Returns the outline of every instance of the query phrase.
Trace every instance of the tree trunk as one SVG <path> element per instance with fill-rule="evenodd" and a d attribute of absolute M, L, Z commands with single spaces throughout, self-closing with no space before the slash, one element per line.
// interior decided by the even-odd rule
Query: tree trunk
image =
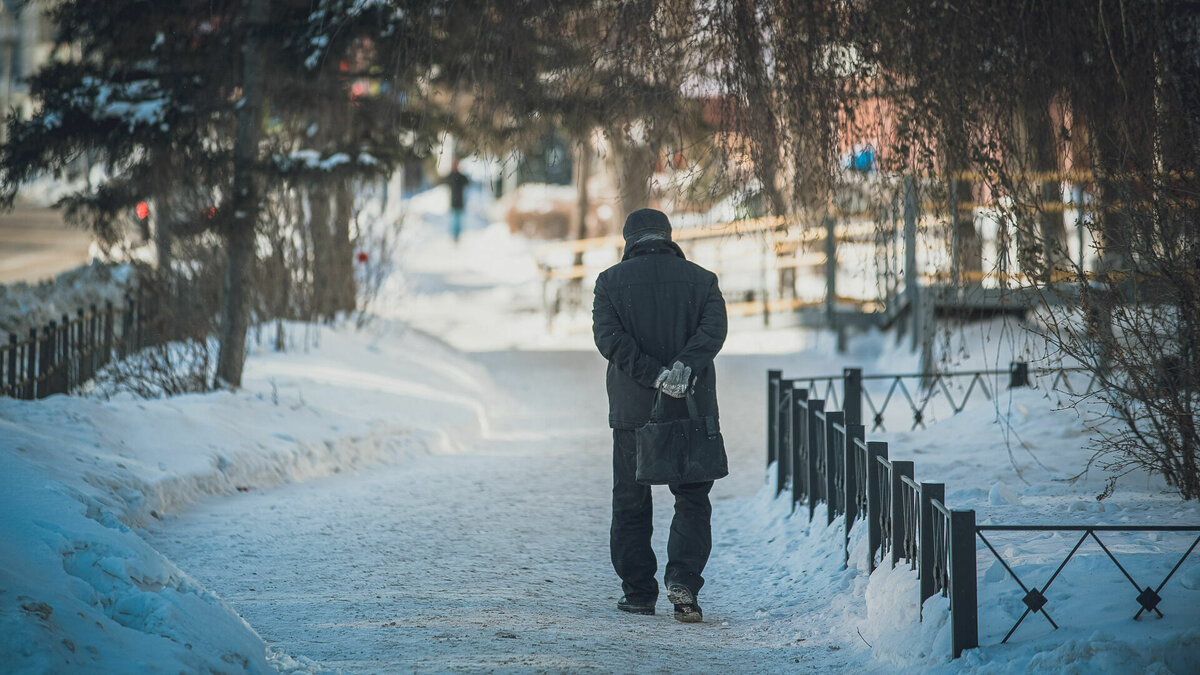
<path fill-rule="evenodd" d="M 159 273 L 166 278 L 172 277 L 172 218 L 174 214 L 167 214 L 162 207 L 169 203 L 166 198 L 154 199 L 151 216 L 154 220 L 154 240 L 156 255 L 156 263 Z"/>
<path fill-rule="evenodd" d="M 1127 210 L 1132 203 L 1132 190 L 1123 155 L 1113 136 L 1114 132 L 1111 128 L 1100 128 L 1092 132 L 1096 145 L 1099 208 L 1096 215 L 1098 240 L 1100 248 L 1099 271 L 1108 271 L 1124 269 L 1130 264 L 1129 245 L 1132 223 Z"/>
<path fill-rule="evenodd" d="M 959 205 L 956 205 L 952 239 L 958 250 L 951 252 L 955 257 L 960 273 L 966 277 L 969 284 L 979 284 L 982 269 L 982 241 L 974 221 L 975 215 L 973 208 L 963 208 L 961 204 L 973 203 L 973 182 L 968 180 L 959 180 L 953 197 Z"/>
<path fill-rule="evenodd" d="M 1017 226 L 1018 258 L 1023 272 L 1043 282 L 1051 280 L 1054 271 L 1064 269 L 1069 259 L 1067 252 L 1067 235 L 1061 203 L 1061 182 L 1053 176 L 1058 170 L 1058 157 L 1049 98 L 1039 93 L 1028 97 L 1021 104 L 1020 117 L 1017 121 L 1022 146 L 1020 155 L 1025 159 L 1017 169 L 1024 173 L 1043 174 L 1036 176 L 1017 176 L 1017 182 L 1021 191 L 1020 200 L 1031 206 Z"/>
<path fill-rule="evenodd" d="M 351 234 L 355 197 L 351 178 L 342 178 L 337 181 L 333 212 L 333 231 L 330 266 L 332 276 L 330 280 L 334 312 L 353 312 L 356 307 L 356 286 L 353 267 L 354 243 Z"/>
<path fill-rule="evenodd" d="M 942 164 L 949 177 L 953 218 L 951 240 L 951 254 L 959 272 L 969 284 L 979 284 L 982 271 L 982 241 L 974 221 L 975 214 L 973 208 L 965 208 L 961 205 L 974 202 L 974 183 L 965 176 L 958 175 L 968 167 L 966 145 L 967 131 L 960 126 L 944 128 L 940 146 Z"/>
<path fill-rule="evenodd" d="M 577 204 L 576 216 L 574 220 L 574 234 L 573 239 L 579 240 L 587 237 L 587 214 L 590 208 L 588 188 L 588 183 L 591 174 L 592 152 L 590 140 L 586 139 L 579 143 L 578 153 L 576 162 Z M 577 254 L 576 265 L 582 264 L 581 253 Z"/>
<path fill-rule="evenodd" d="M 1195 275 L 1200 263 L 1200 228 L 1196 227 L 1194 200 L 1200 192 L 1200 177 L 1195 169 L 1200 163 L 1200 17 L 1192 13 L 1185 16 L 1173 16 L 1167 24 L 1171 29 L 1159 44 L 1157 88 L 1159 155 L 1157 159 L 1163 173 L 1156 182 L 1159 217 L 1156 239 L 1174 244 L 1163 248 L 1158 271 L 1169 279 L 1168 286 L 1176 297 L 1175 332 L 1178 336 L 1175 354 L 1160 355 L 1165 363 L 1175 361 L 1174 392 L 1177 408 L 1173 417 L 1178 440 L 1178 487 L 1184 499 L 1200 499 L 1200 440 L 1196 423 L 1197 409 L 1194 393 L 1200 386 L 1200 283 Z"/>
<path fill-rule="evenodd" d="M 312 244 L 312 263 L 311 310 L 316 319 L 330 319 L 334 313 L 333 290 L 332 280 L 336 277 L 333 270 L 334 242 L 331 225 L 332 217 L 332 197 L 324 184 L 315 179 L 310 182 L 307 192 L 309 220 L 308 227 Z"/>
<path fill-rule="evenodd" d="M 1096 153 L 1100 208 L 1097 214 L 1101 254 L 1099 265 L 1101 271 L 1127 269 L 1137 263 L 1134 248 L 1144 227 L 1153 220 L 1138 212 L 1141 205 L 1153 197 L 1151 180 L 1154 166 L 1155 131 L 1153 127 L 1156 114 L 1155 77 L 1152 52 L 1143 53 L 1123 44 L 1113 46 L 1112 68 L 1102 69 L 1095 86 L 1100 91 L 1121 92 L 1110 100 L 1096 101 L 1086 120 Z"/>
<path fill-rule="evenodd" d="M 283 320 L 289 314 L 291 279 L 291 272 L 288 267 L 284 250 L 285 243 L 282 237 L 278 237 L 274 247 L 274 258 L 275 272 L 279 285 L 277 292 L 276 305 L 274 309 L 276 321 L 276 328 L 275 351 L 283 351 L 286 345 Z"/>
<path fill-rule="evenodd" d="M 245 344 L 249 321 L 249 287 L 255 255 L 255 227 L 260 209 L 259 178 L 256 165 L 262 126 L 264 59 L 263 31 L 268 20 L 269 0 L 246 0 L 246 29 L 242 50 L 242 97 L 237 113 L 237 132 L 233 155 L 233 191 L 224 229 L 224 236 L 228 258 L 222 303 L 220 342 L 215 386 L 240 387 L 245 357 Z"/>
<path fill-rule="evenodd" d="M 653 175 L 654 163 L 657 157 L 657 148 L 635 142 L 623 136 L 619 130 L 611 134 L 614 155 L 617 165 L 618 186 L 622 211 L 622 219 L 631 212 L 649 206 L 650 180 Z"/>
<path fill-rule="evenodd" d="M 759 25 L 756 4 L 753 0 L 740 0 L 733 5 L 735 33 L 734 37 L 737 62 L 747 70 L 742 74 L 747 104 L 745 112 L 750 118 L 751 126 L 760 141 L 752 144 L 752 152 L 761 183 L 761 190 L 767 201 L 768 215 L 777 216 L 786 213 L 787 206 L 778 184 L 780 171 L 778 122 L 775 117 L 770 82 L 767 76 L 762 41 L 762 29 Z"/>
<path fill-rule="evenodd" d="M 576 213 L 572 221 L 572 234 L 571 239 L 581 240 L 587 237 L 587 215 L 590 208 L 588 188 L 588 182 L 591 174 L 592 152 L 590 133 L 584 132 L 578 145 L 576 160 L 574 164 L 577 193 Z M 579 306 L 582 302 L 582 277 L 573 276 L 569 283 L 569 302 L 574 306 Z M 573 262 L 573 267 L 580 268 L 583 264 L 583 249 L 575 251 Z"/>

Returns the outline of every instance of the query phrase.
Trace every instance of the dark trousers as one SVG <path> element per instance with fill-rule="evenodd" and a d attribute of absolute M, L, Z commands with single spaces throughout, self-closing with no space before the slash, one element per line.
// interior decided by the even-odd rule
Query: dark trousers
<path fill-rule="evenodd" d="M 613 511 L 610 538 L 612 564 L 621 580 L 624 593 L 630 600 L 654 600 L 658 597 L 657 560 L 650 544 L 653 527 L 651 487 L 636 482 L 636 443 L 634 430 L 614 429 L 614 452 Z M 709 496 L 713 481 L 673 485 L 668 486 L 675 498 L 675 508 L 668 541 L 668 561 L 664 579 L 665 585 L 682 584 L 696 596 L 704 583 L 702 574 L 711 550 L 711 507 Z"/>

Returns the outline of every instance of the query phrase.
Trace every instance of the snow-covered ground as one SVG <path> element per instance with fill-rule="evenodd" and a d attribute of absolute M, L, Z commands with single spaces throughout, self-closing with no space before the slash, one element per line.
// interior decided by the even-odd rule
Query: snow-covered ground
<path fill-rule="evenodd" d="M 229 495 L 387 463 L 399 463 L 418 454 L 451 451 L 477 434 L 486 422 L 480 411 L 492 392 L 480 368 L 434 339 L 393 323 L 381 322 L 364 332 L 322 330 L 319 347 L 305 353 L 256 352 L 247 365 L 246 390 L 145 401 L 121 395 L 111 400 L 57 396 L 38 403 L 0 399 L 0 500 L 4 505 L 0 536 L 5 543 L 0 553 L 0 664 L 20 672 L 268 671 L 267 654 L 260 638 L 223 602 L 145 542 L 145 530 L 206 495 Z"/>
<path fill-rule="evenodd" d="M 254 348 L 247 365 L 245 390 L 158 400 L 53 397 L 41 402 L 0 402 L 0 665 L 13 672 L 539 672 L 578 671 L 619 672 L 944 671 L 1195 672 L 1200 645 L 1200 555 L 1193 554 L 1164 591 L 1163 618 L 1132 622 L 1136 592 L 1091 543 L 1047 592 L 1059 632 L 1032 615 L 1005 646 L 996 645 L 1021 608 L 1019 589 L 980 548 L 981 648 L 950 662 L 944 600 L 931 598 L 917 624 L 916 579 L 907 569 L 863 571 L 860 545 L 850 569 L 841 569 L 840 530 L 813 524 L 764 489 L 765 370 L 776 366 L 791 375 L 835 373 L 852 364 L 876 373 L 914 371 L 917 357 L 886 335 L 861 335 L 839 356 L 828 336 L 740 324 L 716 363 L 732 474 L 714 489 L 714 550 L 703 595 L 705 625 L 674 623 L 664 600 L 656 617 L 634 617 L 615 611 L 619 587 L 607 556 L 611 454 L 601 360 L 578 316 L 547 326 L 530 244 L 487 222 L 481 201 L 459 246 L 450 242 L 444 222 L 444 187 L 413 197 L 401 238 L 402 269 L 376 302 L 380 317 L 362 330 L 294 327 L 295 349 L 283 354 Z M 1036 390 L 1005 391 L 925 430 L 869 436 L 891 442 L 892 457 L 914 459 L 918 480 L 945 481 L 951 507 L 975 508 L 982 522 L 1200 523 L 1200 507 L 1181 503 L 1152 477 L 1128 476 L 1112 499 L 1095 501 L 1104 478 L 1095 472 L 1073 480 L 1087 462 L 1086 432 L 1077 416 Z M 1179 537 L 1142 535 L 1118 539 L 1114 551 L 1141 583 L 1154 585 L 1187 545 Z M 1026 582 L 1041 586 L 1074 540 L 1050 536 L 992 539 Z M 995 339 L 1011 325 L 970 333 L 965 361 L 1004 365 L 1021 340 Z M 657 549 L 664 552 L 670 494 L 656 488 Z"/>

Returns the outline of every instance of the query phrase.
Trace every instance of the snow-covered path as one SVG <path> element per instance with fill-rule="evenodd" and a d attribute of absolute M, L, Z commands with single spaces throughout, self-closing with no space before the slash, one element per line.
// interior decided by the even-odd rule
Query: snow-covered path
<path fill-rule="evenodd" d="M 608 560 L 611 437 L 606 425 L 603 362 L 592 347 L 586 302 L 547 323 L 531 243 L 475 216 L 458 247 L 445 236 L 444 197 L 431 190 L 402 205 L 412 209 L 397 247 L 404 261 L 375 306 L 379 319 L 364 327 L 287 325 L 292 350 L 253 349 L 243 390 L 146 400 L 127 395 L 60 397 L 0 403 L 0 670 L 6 672 L 328 672 L 899 672 L 903 673 L 1194 672 L 1200 641 L 1200 564 L 1194 552 L 1166 589 L 1164 620 L 1129 621 L 1134 591 L 1101 550 L 1081 548 L 1052 591 L 1061 630 L 1028 620 L 1008 645 L 998 643 L 1023 611 L 1021 590 L 985 548 L 976 552 L 981 646 L 951 661 L 948 602 L 939 595 L 918 606 L 918 580 L 908 565 L 881 566 L 868 576 L 863 527 L 853 529 L 849 569 L 843 565 L 843 529 L 817 505 L 815 517 L 763 489 L 764 372 L 835 373 L 847 365 L 878 373 L 913 371 L 918 357 L 887 335 L 857 335 L 848 354 L 834 354 L 832 336 L 742 321 L 715 362 L 731 474 L 714 488 L 714 549 L 701 599 L 707 623 L 678 625 L 663 601 L 655 618 L 617 612 L 618 582 Z M 919 431 L 870 435 L 889 442 L 892 459 L 913 459 L 919 479 L 945 482 L 948 506 L 975 509 L 983 523 L 1200 523 L 1196 503 L 1181 503 L 1159 478 L 1137 473 L 1124 477 L 1118 493 L 1100 503 L 1103 472 L 1070 478 L 1089 463 L 1088 428 L 1057 399 L 1031 387 L 997 396 Z M 1002 554 L 1026 580 L 1049 579 L 1072 542 L 1054 534 L 1001 542 Z M 1112 547 L 1140 578 L 1162 578 L 1190 542 L 1139 533 Z M 965 332 L 956 355 L 993 368 L 1026 351 L 1015 341 L 996 351 L 1010 327 L 992 324 Z M 668 492 L 655 490 L 660 564 L 671 504 Z"/>
<path fill-rule="evenodd" d="M 481 356 L 494 378 L 522 405 L 499 418 L 489 436 L 461 454 L 433 455 L 393 467 L 205 502 L 167 523 L 152 544 L 226 600 L 276 649 L 311 658 L 327 667 L 356 672 L 598 671 L 603 672 L 773 672 L 805 666 L 825 671 L 861 665 L 866 654 L 816 626 L 811 636 L 773 630 L 771 607 L 811 605 L 816 613 L 829 606 L 830 589 L 788 584 L 786 598 L 771 599 L 766 587 L 780 581 L 764 568 L 762 530 L 738 528 L 739 499 L 718 499 L 714 509 L 715 552 L 706 574 L 710 581 L 701 596 L 707 621 L 698 627 L 674 622 L 664 596 L 656 617 L 634 617 L 614 609 L 620 587 L 608 559 L 611 436 L 604 426 L 604 397 L 596 395 L 599 357 L 582 352 L 504 352 Z M 663 554 L 670 494 L 656 489 L 656 549 Z M 756 453 L 741 447 L 733 468 L 761 476 Z"/>

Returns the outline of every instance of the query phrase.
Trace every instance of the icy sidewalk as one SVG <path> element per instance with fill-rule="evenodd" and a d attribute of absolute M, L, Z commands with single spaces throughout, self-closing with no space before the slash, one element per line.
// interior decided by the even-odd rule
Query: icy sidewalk
<path fill-rule="evenodd" d="M 472 446 L 457 454 L 425 457 L 366 475 L 341 476 L 230 499 L 207 501 L 164 524 L 152 543 L 236 607 L 273 647 L 349 672 L 643 672 L 770 673 L 805 667 L 831 671 L 863 668 L 868 657 L 864 644 L 846 641 L 839 614 L 828 610 L 846 586 L 836 555 L 795 583 L 778 570 L 753 500 L 718 499 L 714 505 L 714 553 L 701 596 L 706 622 L 701 625 L 678 624 L 664 598 L 655 617 L 636 617 L 616 610 L 620 584 L 611 568 L 607 546 L 611 489 L 611 433 L 604 427 L 603 361 L 589 352 L 502 352 L 479 356 L 514 404 Z M 656 547 L 663 567 L 671 495 L 656 489 Z M 748 394 L 730 385 L 729 399 Z M 756 467 L 747 478 L 762 480 Z M 741 454 L 746 439 L 736 438 Z"/>
<path fill-rule="evenodd" d="M 232 610 L 142 540 L 134 528 L 143 528 L 205 495 L 226 495 L 404 460 L 430 451 L 449 452 L 482 431 L 484 402 L 495 396 L 481 369 L 430 337 L 383 321 L 368 331 L 324 330 L 307 335 L 312 349 L 299 346 L 288 354 L 258 353 L 248 361 L 245 390 L 150 401 L 123 397 L 112 400 L 58 396 L 37 403 L 0 399 L 0 628 L 0 661 L 8 672 L 112 672 L 232 670 L 253 672 L 302 666 L 281 655 L 268 655 L 260 638 Z"/>

